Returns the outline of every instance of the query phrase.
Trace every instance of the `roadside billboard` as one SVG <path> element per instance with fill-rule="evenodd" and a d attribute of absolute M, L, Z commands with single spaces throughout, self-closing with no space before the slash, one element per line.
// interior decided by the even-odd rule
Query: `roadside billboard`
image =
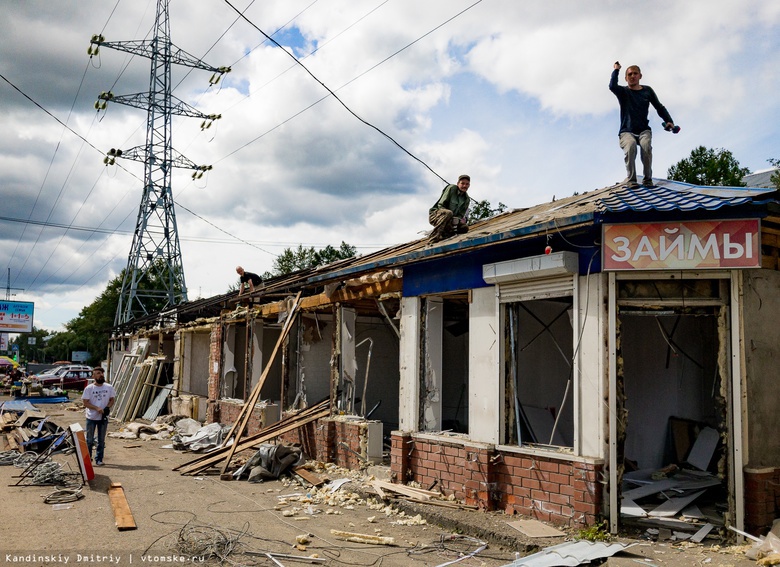
<path fill-rule="evenodd" d="M 0 301 L 0 331 L 6 331 L 16 333 L 28 333 L 32 332 L 34 311 L 34 303 L 30 302 L 6 301 Z"/>

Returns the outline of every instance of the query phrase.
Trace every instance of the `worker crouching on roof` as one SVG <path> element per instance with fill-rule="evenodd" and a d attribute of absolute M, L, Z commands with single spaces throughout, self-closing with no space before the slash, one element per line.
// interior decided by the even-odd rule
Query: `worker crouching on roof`
<path fill-rule="evenodd" d="M 468 232 L 468 222 L 467 218 L 470 199 L 467 192 L 470 185 L 470 175 L 459 175 L 457 184 L 448 184 L 444 189 L 438 201 L 429 211 L 429 222 L 434 227 L 429 236 L 430 242 L 436 242 L 455 235 Z"/>

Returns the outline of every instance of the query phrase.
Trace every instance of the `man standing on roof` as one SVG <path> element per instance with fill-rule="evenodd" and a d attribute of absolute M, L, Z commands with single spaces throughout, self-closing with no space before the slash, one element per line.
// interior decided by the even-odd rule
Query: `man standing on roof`
<path fill-rule="evenodd" d="M 639 66 L 633 65 L 629 66 L 626 71 L 625 78 L 628 86 L 618 86 L 618 74 L 621 67 L 620 62 L 615 62 L 608 89 L 618 98 L 620 109 L 620 126 L 619 135 L 620 147 L 624 150 L 627 176 L 624 182 L 631 185 L 637 185 L 637 175 L 635 163 L 638 144 L 643 167 L 643 186 L 653 186 L 652 175 L 652 134 L 649 124 L 648 117 L 649 105 L 652 104 L 659 116 L 663 119 L 665 128 L 670 130 L 674 128 L 673 120 L 666 108 L 661 104 L 655 92 L 651 87 L 638 84 L 642 76 Z"/>
<path fill-rule="evenodd" d="M 248 284 L 250 294 L 255 291 L 255 286 L 259 286 L 263 281 L 261 277 L 255 273 L 247 272 L 240 266 L 236 266 L 236 272 L 240 275 L 239 291 L 238 295 L 241 296 L 245 290 L 245 286 Z"/>
<path fill-rule="evenodd" d="M 463 174 L 458 177 L 457 185 L 449 184 L 444 188 L 438 201 L 429 211 L 429 222 L 434 228 L 429 237 L 430 242 L 436 242 L 455 235 L 468 232 L 468 222 L 467 218 L 470 199 L 467 193 L 470 183 L 470 175 Z"/>

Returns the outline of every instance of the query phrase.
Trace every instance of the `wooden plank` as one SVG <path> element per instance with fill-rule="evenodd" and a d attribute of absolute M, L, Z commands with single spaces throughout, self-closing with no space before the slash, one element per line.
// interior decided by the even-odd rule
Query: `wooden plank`
<path fill-rule="evenodd" d="M 302 291 L 299 291 L 293 302 L 281 333 L 265 367 L 249 398 L 245 403 L 236 421 L 228 434 L 225 438 L 225 442 L 231 439 L 238 441 L 244 433 L 252 412 L 259 398 L 262 387 L 278 352 L 286 337 L 290 330 L 298 308 Z M 238 443 L 234 442 L 231 446 L 229 453 L 224 462 L 221 473 L 225 473 L 236 450 Z"/>
<path fill-rule="evenodd" d="M 474 505 L 468 505 L 458 502 L 453 502 L 446 500 L 437 500 L 433 499 L 426 501 L 422 501 L 418 499 L 404 496 L 400 496 L 396 499 L 412 502 L 419 504 L 431 505 L 441 507 L 453 509 L 472 510 L 479 510 L 478 506 Z M 379 490 L 376 486 L 375 490 Z"/>
<path fill-rule="evenodd" d="M 237 443 L 236 451 L 240 451 L 257 446 L 276 437 L 308 423 L 329 415 L 330 411 L 328 408 L 318 413 L 313 414 L 304 420 L 299 421 L 280 429 L 275 429 L 262 435 L 253 436 Z M 224 448 L 212 451 L 203 458 L 195 462 L 190 465 L 189 463 L 177 468 L 183 474 L 194 474 L 208 468 L 222 459 L 224 454 L 229 451 L 230 447 L 224 447 Z"/>
<path fill-rule="evenodd" d="M 375 490 L 380 498 L 384 500 L 387 496 L 380 486 L 376 485 L 374 480 L 373 482 L 372 480 L 372 485 Z"/>
<path fill-rule="evenodd" d="M 430 500 L 431 496 L 432 495 L 425 493 L 429 491 L 425 491 L 404 485 L 391 483 L 379 480 L 372 481 L 372 485 L 381 487 L 383 490 L 393 492 L 419 500 L 426 501 Z"/>
<path fill-rule="evenodd" d="M 378 480 L 374 481 L 378 483 L 385 488 L 391 490 L 396 487 L 403 486 L 405 490 L 411 491 L 431 497 L 440 497 L 443 495 L 438 491 L 428 490 L 416 487 L 405 485 L 401 485 L 376 479 Z"/>
<path fill-rule="evenodd" d="M 136 524 L 128 503 L 121 483 L 111 483 L 108 492 L 109 499 L 113 510 L 117 529 L 121 531 L 137 529 Z"/>
<path fill-rule="evenodd" d="M 262 429 L 261 431 L 238 442 L 235 450 L 239 451 L 251 448 L 315 420 L 326 417 L 330 414 L 329 404 L 327 400 L 319 404 Z M 229 451 L 230 447 L 222 446 L 192 461 L 182 464 L 172 470 L 179 470 L 182 474 L 192 474 L 205 469 L 220 461 L 225 453 Z"/>
<path fill-rule="evenodd" d="M 315 487 L 319 487 L 325 483 L 325 480 L 321 477 L 310 471 L 302 466 L 293 469 L 293 472 Z"/>
<path fill-rule="evenodd" d="M 331 529 L 331 533 L 334 537 L 355 543 L 386 545 L 395 545 L 394 538 L 390 537 L 373 535 L 374 534 L 363 534 Z"/>
<path fill-rule="evenodd" d="M 301 310 L 312 309 L 341 302 L 358 300 L 373 297 L 378 297 L 384 294 L 398 292 L 402 291 L 403 281 L 400 277 L 392 279 L 371 283 L 355 289 L 345 288 L 337 290 L 332 296 L 322 293 L 315 296 L 310 296 L 303 299 L 300 306 Z M 283 301 L 267 304 L 260 307 L 260 312 L 262 317 L 267 317 L 285 310 L 287 304 Z"/>
<path fill-rule="evenodd" d="M 540 521 L 531 519 L 532 520 L 520 520 L 506 523 L 509 525 L 529 537 L 562 537 L 566 535 L 565 533 L 541 522 Z"/>

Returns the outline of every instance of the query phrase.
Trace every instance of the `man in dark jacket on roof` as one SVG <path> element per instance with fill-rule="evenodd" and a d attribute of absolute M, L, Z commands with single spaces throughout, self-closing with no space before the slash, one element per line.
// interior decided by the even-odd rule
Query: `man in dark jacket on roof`
<path fill-rule="evenodd" d="M 429 238 L 430 242 L 436 242 L 454 235 L 468 232 L 468 222 L 467 217 L 470 198 L 467 193 L 470 183 L 470 175 L 459 175 L 457 184 L 448 184 L 444 189 L 438 201 L 429 211 L 429 222 L 434 228 L 431 232 Z"/>
<path fill-rule="evenodd" d="M 238 297 L 242 295 L 248 285 L 249 293 L 255 292 L 255 287 L 260 285 L 263 281 L 261 277 L 254 273 L 245 271 L 242 266 L 237 266 L 236 271 L 240 277 Z"/>
<path fill-rule="evenodd" d="M 621 66 L 619 62 L 615 62 L 608 89 L 617 97 L 620 107 L 620 128 L 619 133 L 620 147 L 624 150 L 627 176 L 624 182 L 631 185 L 637 185 L 637 175 L 635 163 L 638 144 L 643 167 L 643 185 L 652 187 L 652 134 L 649 124 L 648 117 L 649 105 L 653 105 L 658 114 L 662 118 L 667 129 L 672 129 L 674 125 L 673 120 L 666 108 L 661 104 L 655 92 L 651 87 L 638 84 L 642 76 L 639 66 L 633 65 L 628 67 L 625 75 L 627 86 L 618 86 L 618 76 Z"/>

